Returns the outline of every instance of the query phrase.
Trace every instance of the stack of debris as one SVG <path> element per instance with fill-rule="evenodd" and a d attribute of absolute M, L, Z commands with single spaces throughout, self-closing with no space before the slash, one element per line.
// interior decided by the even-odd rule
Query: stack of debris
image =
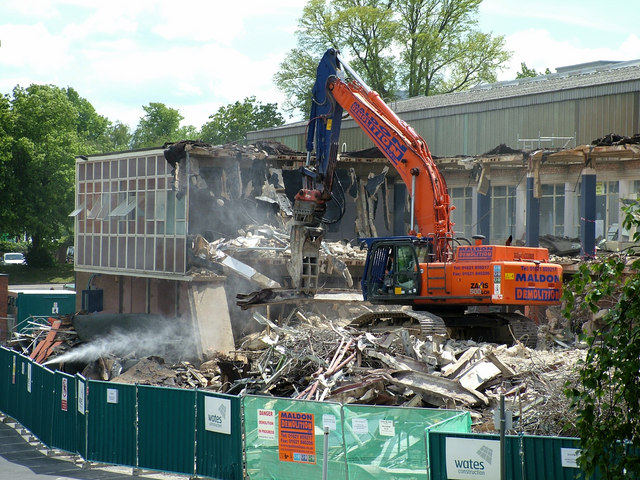
<path fill-rule="evenodd" d="M 265 328 L 240 340 L 233 358 L 216 354 L 200 365 L 182 360 L 171 367 L 158 357 L 143 358 L 111 381 L 119 382 L 206 389 L 231 394 L 260 394 L 280 397 L 376 405 L 460 408 L 472 411 L 477 431 L 493 430 L 492 411 L 503 394 L 513 411 L 518 430 L 527 433 L 542 433 L 550 435 L 571 434 L 567 402 L 562 392 L 567 381 L 574 381 L 573 366 L 584 355 L 581 350 L 554 346 L 555 350 L 533 351 L 518 343 L 512 347 L 467 341 L 454 341 L 440 335 L 420 339 L 411 334 L 414 330 L 410 324 L 374 333 L 354 329 L 346 318 L 354 318 L 353 311 L 362 307 L 349 305 L 323 312 L 315 306 L 310 310 L 296 309 L 279 324 L 256 313 L 253 318 Z M 105 362 L 103 369 L 110 369 Z"/>
<path fill-rule="evenodd" d="M 79 342 L 77 335 L 72 325 L 71 316 L 62 316 L 58 318 L 30 317 L 27 321 L 27 326 L 22 328 L 20 332 L 14 332 L 9 345 L 15 348 L 23 354 L 27 355 L 36 362 L 43 363 L 49 358 L 69 349 Z"/>
<path fill-rule="evenodd" d="M 249 226 L 241 231 L 239 236 L 231 239 L 221 238 L 210 242 L 200 235 L 193 237 L 189 274 L 194 275 L 229 274 L 237 274 L 251 281 L 260 288 L 280 288 L 279 280 L 269 278 L 249 265 L 262 264 L 283 264 L 290 256 L 289 234 L 272 226 L 263 225 L 259 226 Z M 344 278 L 346 286 L 350 288 L 354 284 L 348 268 L 351 265 L 363 265 L 366 257 L 366 252 L 354 249 L 349 243 L 339 242 L 323 242 L 320 252 L 320 267 L 323 274 L 330 275 L 335 272 Z"/>
<path fill-rule="evenodd" d="M 573 366 L 583 355 L 583 350 L 567 347 L 572 334 L 559 318 L 548 319 L 549 329 L 543 331 L 549 350 L 531 350 L 519 343 L 512 346 L 452 340 L 441 334 L 420 338 L 418 327 L 410 323 L 384 326 L 368 332 L 354 327 L 354 322 L 370 305 L 356 304 L 297 306 L 285 319 L 275 322 L 255 312 L 253 318 L 262 329 L 238 341 L 232 356 L 212 353 L 204 363 L 183 359 L 170 364 L 158 356 L 137 357 L 131 353 L 119 357 L 104 353 L 78 370 L 87 378 L 125 383 L 206 389 L 222 393 L 272 395 L 278 397 L 377 405 L 459 408 L 471 410 L 478 431 L 493 430 L 492 411 L 503 394 L 517 421 L 515 425 L 520 432 L 553 435 L 572 435 L 568 405 L 563 393 L 565 383 L 575 381 Z M 47 358 L 42 352 L 64 339 L 58 349 L 68 348 L 76 342 L 71 322 L 56 320 L 26 348 L 36 361 L 44 362 Z"/>

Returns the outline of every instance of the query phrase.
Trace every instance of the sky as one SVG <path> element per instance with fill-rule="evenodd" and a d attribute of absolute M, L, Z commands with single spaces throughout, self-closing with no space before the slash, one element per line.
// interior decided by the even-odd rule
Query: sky
<path fill-rule="evenodd" d="M 177 109 L 184 118 L 182 124 L 199 128 L 221 107 L 253 95 L 262 103 L 283 103 L 285 95 L 274 86 L 273 76 L 289 50 L 296 46 L 295 32 L 306 0 L 239 0 L 235 3 L 211 0 L 1 0 L 0 5 L 0 94 L 10 94 L 16 85 L 26 87 L 34 83 L 71 87 L 90 102 L 101 116 L 128 124 L 133 131 L 144 113 L 142 107 L 156 101 Z M 599 60 L 640 60 L 640 34 L 636 21 L 638 0 L 618 0 L 610 5 L 599 0 L 483 0 L 479 12 L 479 30 L 505 36 L 506 48 L 513 53 L 511 60 L 498 75 L 499 80 L 514 79 L 522 61 L 539 72 L 558 67 Z"/>

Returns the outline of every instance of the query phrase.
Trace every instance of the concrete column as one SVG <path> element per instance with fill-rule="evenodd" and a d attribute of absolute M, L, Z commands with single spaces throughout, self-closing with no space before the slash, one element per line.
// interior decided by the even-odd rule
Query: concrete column
<path fill-rule="evenodd" d="M 490 191 L 490 183 L 488 183 L 487 191 L 487 195 L 483 195 L 478 192 L 477 199 L 477 233 L 485 236 L 489 242 L 491 238 L 491 198 L 489 193 Z M 491 182 L 488 179 L 487 182 Z"/>
<path fill-rule="evenodd" d="M 576 214 L 575 209 L 575 203 L 576 191 L 574 193 L 575 183 L 565 182 L 564 199 L 564 235 L 567 237 L 573 238 L 577 236 L 575 224 L 575 218 Z"/>
<path fill-rule="evenodd" d="M 595 256 L 596 238 L 595 230 L 596 208 L 596 170 L 590 167 L 584 169 L 581 178 L 580 218 L 581 231 L 580 238 L 582 246 L 581 255 L 584 257 L 591 257 Z"/>
<path fill-rule="evenodd" d="M 472 221 L 471 225 L 478 225 L 478 195 L 477 186 L 473 186 L 472 189 Z M 477 233 L 477 228 L 476 231 Z"/>
<path fill-rule="evenodd" d="M 516 189 L 516 208 L 515 231 L 514 240 L 513 244 L 515 245 L 515 240 L 521 240 L 525 238 L 526 226 L 527 198 L 527 184 L 519 183 Z"/>
<path fill-rule="evenodd" d="M 533 175 L 531 172 L 527 174 L 526 185 L 526 224 L 525 245 L 533 247 L 539 247 L 540 216 L 540 199 L 534 197 L 534 180 Z"/>

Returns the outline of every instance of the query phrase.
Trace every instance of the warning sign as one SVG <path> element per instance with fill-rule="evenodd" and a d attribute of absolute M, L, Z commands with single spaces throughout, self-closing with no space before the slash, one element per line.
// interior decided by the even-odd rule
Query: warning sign
<path fill-rule="evenodd" d="M 62 378 L 61 389 L 61 410 L 66 412 L 68 407 L 68 385 L 67 383 L 68 379 L 66 378 Z"/>
<path fill-rule="evenodd" d="M 316 458 L 315 440 L 314 429 L 314 414 L 293 412 L 280 411 L 279 414 L 278 434 L 279 448 L 279 457 L 280 461 L 296 462 L 303 463 L 316 464 Z"/>

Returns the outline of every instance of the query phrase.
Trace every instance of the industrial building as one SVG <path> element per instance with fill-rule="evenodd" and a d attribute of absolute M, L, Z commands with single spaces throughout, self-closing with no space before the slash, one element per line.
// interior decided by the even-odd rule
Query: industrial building
<path fill-rule="evenodd" d="M 503 156 L 491 154 L 499 144 L 530 153 L 539 150 L 553 151 L 591 144 L 594 140 L 611 133 L 630 137 L 640 132 L 640 60 L 625 62 L 595 62 L 559 68 L 556 73 L 480 86 L 463 92 L 401 100 L 389 103 L 393 110 L 425 139 L 447 181 L 455 209 L 453 216 L 457 230 L 468 237 L 476 233 L 483 233 L 494 243 L 503 241 L 510 236 L 524 242 L 526 229 L 526 199 L 528 155 Z M 620 199 L 635 199 L 640 191 L 640 172 L 637 153 L 611 151 L 611 156 L 599 155 L 597 162 L 575 156 L 570 160 L 546 163 L 546 155 L 536 173 L 539 179 L 540 217 L 539 234 L 579 237 L 581 233 L 580 216 L 581 177 L 583 173 L 595 174 L 595 237 L 605 237 L 610 228 L 615 231 L 620 222 Z M 306 121 L 248 134 L 248 141 L 276 140 L 298 150 L 304 150 Z M 341 132 L 342 151 L 355 151 L 372 147 L 372 143 L 352 119 L 344 118 Z M 406 190 L 393 171 L 388 174 L 395 180 L 394 189 Z M 400 203 L 407 193 L 392 197 Z M 396 205 L 393 211 L 400 212 L 405 205 Z"/>

